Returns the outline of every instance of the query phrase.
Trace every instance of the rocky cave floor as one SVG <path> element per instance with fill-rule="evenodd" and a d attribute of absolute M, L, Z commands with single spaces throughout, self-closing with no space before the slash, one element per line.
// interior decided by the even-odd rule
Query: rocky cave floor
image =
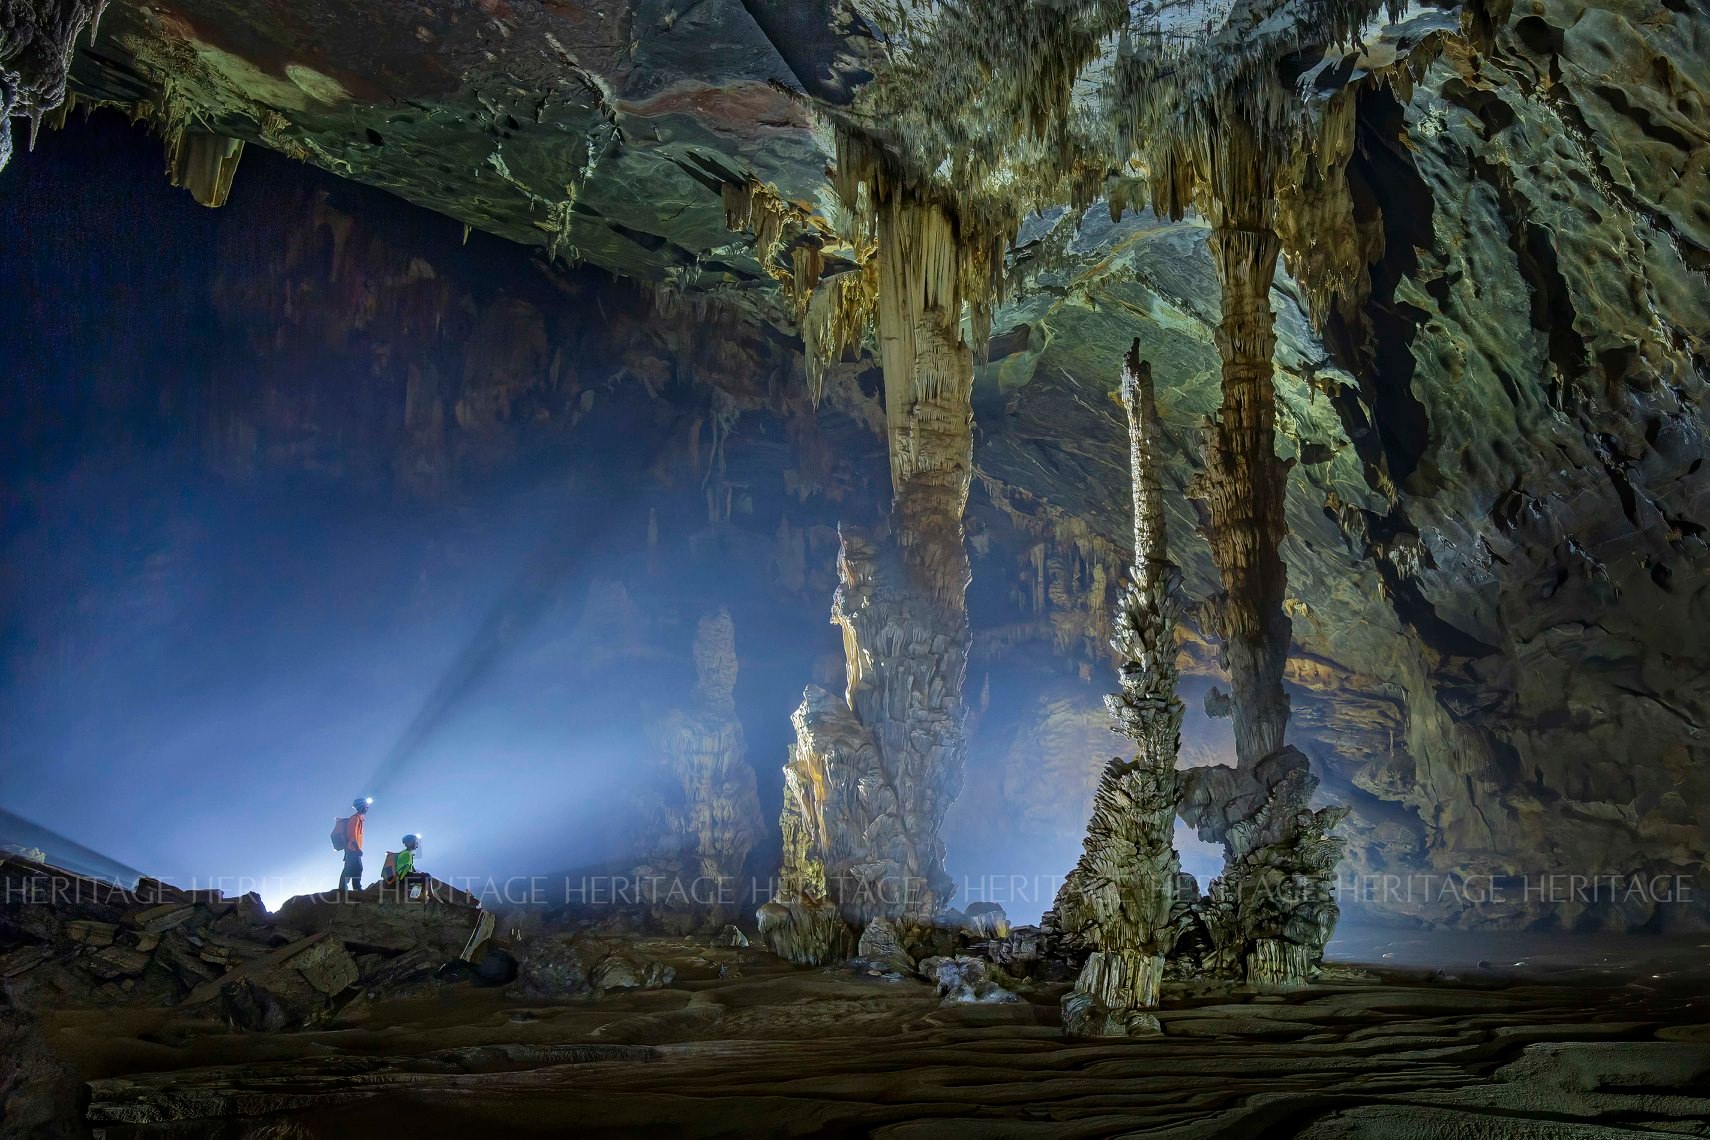
<path fill-rule="evenodd" d="M 599 1000 L 529 1000 L 467 985 L 346 1007 L 326 1028 L 283 1034 L 232 1033 L 214 1022 L 197 1025 L 168 1009 L 86 1010 L 44 1016 L 49 1048 L 91 1082 L 87 1116 L 99 1135 L 310 1137 L 378 1132 L 432 1135 L 788 1136 L 792 1135 L 1021 1136 L 1601 1137 L 1710 1135 L 1710 999 L 1705 998 L 1703 945 L 1624 942 L 1622 958 L 1591 968 L 1535 960 L 1528 969 L 1404 971 L 1334 967 L 1325 982 L 1286 996 L 1167 989 L 1160 1040 L 1068 1041 L 1061 1037 L 1057 986 L 1037 987 L 1010 1004 L 942 1004 L 930 986 L 838 969 L 799 970 L 758 949 L 708 948 L 705 938 L 635 939 L 628 953 L 676 970 L 666 987 L 611 992 Z"/>

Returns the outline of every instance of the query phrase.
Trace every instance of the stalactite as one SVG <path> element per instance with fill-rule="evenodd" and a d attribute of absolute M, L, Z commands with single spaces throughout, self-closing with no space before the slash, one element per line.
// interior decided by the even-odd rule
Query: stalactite
<path fill-rule="evenodd" d="M 213 208 L 223 206 L 229 194 L 244 145 L 240 140 L 231 139 L 206 131 L 183 127 L 169 135 L 166 141 L 168 177 L 172 185 L 187 189 L 199 204 Z"/>
<path fill-rule="evenodd" d="M 752 178 L 743 183 L 725 183 L 721 190 L 728 228 L 754 234 L 755 256 L 764 271 L 780 284 L 803 342 L 805 368 L 815 406 L 823 396 L 826 369 L 844 354 L 858 349 L 877 312 L 878 264 L 874 243 L 837 230 L 828 220 L 780 197 L 776 188 Z M 829 254 L 856 266 L 826 275 Z"/>
<path fill-rule="evenodd" d="M 779 196 L 775 190 L 760 183 L 751 177 L 745 183 L 726 183 L 721 187 L 727 227 L 733 230 L 752 232 L 755 236 L 755 256 L 765 270 L 775 276 L 782 272 L 775 264 L 779 249 L 784 240 L 786 228 L 793 219 L 793 211 Z"/>
<path fill-rule="evenodd" d="M 871 326 L 877 308 L 878 262 L 876 257 L 868 257 L 857 270 L 843 273 L 821 280 L 808 300 L 801 327 L 804 344 L 804 360 L 815 404 L 823 397 L 823 382 L 826 369 L 846 353 L 858 349 L 865 333 Z"/>
<path fill-rule="evenodd" d="M 61 106 L 66 97 L 66 81 L 75 42 L 87 26 L 93 40 L 108 0 L 0 0 L 0 169 L 4 169 L 12 155 L 11 118 L 24 117 L 30 120 L 30 145 L 32 149 L 44 115 Z"/>
<path fill-rule="evenodd" d="M 1334 94 L 1324 107 L 1320 127 L 1294 154 L 1279 179 L 1275 226 L 1289 274 L 1301 288 L 1313 326 L 1322 331 L 1333 312 L 1352 325 L 1371 288 L 1368 267 L 1382 256 L 1384 237 L 1380 222 L 1362 223 L 1356 215 L 1346 168 L 1354 150 L 1357 100 L 1355 91 L 1343 90 Z"/>
<path fill-rule="evenodd" d="M 1063 1002 L 1065 1031 L 1073 1035 L 1108 1036 L 1159 1032 L 1156 1020 L 1144 1011 L 1157 1005 L 1164 966 L 1196 890 L 1183 878 L 1172 835 L 1182 782 L 1175 768 L 1184 708 L 1177 694 L 1176 636 L 1179 574 L 1168 560 L 1159 460 L 1162 444 L 1149 365 L 1139 359 L 1136 340 L 1125 361 L 1121 395 L 1129 420 L 1135 537 L 1132 577 L 1116 606 L 1114 648 L 1119 656 L 1120 692 L 1105 698 L 1116 730 L 1135 742 L 1135 756 L 1109 762 L 1098 787 L 1082 857 L 1056 898 L 1052 923 L 1071 944 L 1091 951 L 1073 989 Z"/>
<path fill-rule="evenodd" d="M 1206 436 L 1206 471 L 1193 490 L 1206 505 L 1208 541 L 1224 587 L 1207 611 L 1213 613 L 1233 686 L 1237 765 L 1248 768 L 1283 747 L 1289 703 L 1281 681 L 1292 628 L 1283 606 L 1287 575 L 1280 556 L 1288 466 L 1275 453 L 1274 316 L 1268 296 L 1281 246 L 1274 227 L 1276 161 L 1270 141 L 1262 139 L 1238 109 L 1227 108 L 1214 135 L 1207 140 L 1207 200 L 1212 229 L 1209 246 L 1222 291 L 1222 315 L 1214 337 L 1222 362 L 1222 402 Z"/>

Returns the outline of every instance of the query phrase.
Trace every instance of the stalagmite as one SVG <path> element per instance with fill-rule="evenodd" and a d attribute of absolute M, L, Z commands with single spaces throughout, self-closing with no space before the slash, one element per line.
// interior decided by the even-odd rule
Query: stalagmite
<path fill-rule="evenodd" d="M 1161 442 L 1149 364 L 1139 360 L 1137 340 L 1125 361 L 1122 396 L 1129 422 L 1136 552 L 1130 581 L 1117 603 L 1112 646 L 1120 656 L 1120 692 L 1106 698 L 1116 730 L 1136 742 L 1134 757 L 1110 761 L 1098 786 L 1082 857 L 1056 898 L 1053 922 L 1070 946 L 1091 950 L 1074 988 L 1063 1000 L 1064 1028 L 1071 1035 L 1116 1036 L 1158 1032 L 1157 1020 L 1144 1011 L 1157 1005 L 1164 965 L 1195 892 L 1191 877 L 1184 882 L 1172 841 L 1181 781 L 1175 767 L 1184 707 L 1177 695 L 1176 643 L 1178 570 L 1169 563 L 1158 465 Z"/>
<path fill-rule="evenodd" d="M 738 668 L 734 624 L 723 608 L 701 618 L 692 652 L 698 677 L 691 704 L 668 713 L 654 730 L 662 788 L 656 811 L 655 845 L 636 868 L 636 879 L 646 888 L 653 916 L 667 925 L 716 927 L 730 920 L 739 899 L 739 876 L 749 851 L 764 831 L 754 771 L 746 758 L 743 728 L 735 710 L 734 691 Z"/>
<path fill-rule="evenodd" d="M 108 0 L 0 0 L 0 169 L 4 169 L 12 155 L 11 118 L 28 117 L 31 123 L 31 147 L 42 117 L 65 101 L 67 75 L 75 42 L 86 26 L 97 29 Z"/>
<path fill-rule="evenodd" d="M 940 912 L 953 894 L 938 828 L 959 786 L 966 751 L 962 691 L 970 642 L 965 597 L 970 571 L 962 527 L 972 465 L 972 355 L 960 333 L 968 261 L 957 220 L 949 210 L 871 172 L 865 190 L 876 211 L 879 265 L 877 331 L 884 376 L 894 498 L 888 534 L 872 534 L 844 526 L 833 620 L 843 630 L 847 685 L 842 698 L 810 686 L 794 717 L 796 738 L 786 770 L 785 847 L 778 898 L 761 922 L 770 946 L 796 961 L 825 961 L 843 938 L 826 914 L 859 927 L 879 915 L 922 923 Z"/>

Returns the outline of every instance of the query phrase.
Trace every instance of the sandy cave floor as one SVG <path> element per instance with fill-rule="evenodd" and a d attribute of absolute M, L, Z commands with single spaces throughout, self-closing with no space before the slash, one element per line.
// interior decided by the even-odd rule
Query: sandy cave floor
<path fill-rule="evenodd" d="M 1444 974 L 1359 974 L 1287 996 L 1166 992 L 1161 1040 L 1066 1042 L 1058 1029 L 1058 987 L 1036 990 L 1018 1004 L 941 1006 L 928 985 L 860 976 L 841 969 L 797 970 L 758 950 L 707 950 L 695 940 L 648 940 L 637 948 L 681 967 L 673 987 L 567 1002 L 524 1001 L 462 985 L 427 996 L 348 1006 L 333 1029 L 278 1035 L 237 1034 L 165 1020 L 155 1011 L 62 1013 L 49 1024 L 55 1050 L 94 1082 L 90 1116 L 98 1134 L 290 1138 L 395 1133 L 429 1136 L 894 1136 L 1404 1137 L 1408 1138 L 1710 1136 L 1710 1001 L 1700 973 L 1635 958 L 1613 970 L 1541 965 L 1530 978 L 1494 967 Z M 1686 946 L 1683 958 L 1702 962 L 1705 950 Z"/>

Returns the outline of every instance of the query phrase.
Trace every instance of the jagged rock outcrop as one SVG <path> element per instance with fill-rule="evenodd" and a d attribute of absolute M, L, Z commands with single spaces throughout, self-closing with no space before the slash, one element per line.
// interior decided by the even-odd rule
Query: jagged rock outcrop
<path fill-rule="evenodd" d="M 427 880 L 420 898 L 408 899 L 395 888 L 373 887 L 361 893 L 293 898 L 272 915 L 254 894 L 231 899 L 211 890 L 184 890 L 146 877 L 130 890 L 11 856 L 0 862 L 0 971 L 11 1004 L 22 1012 L 134 1006 L 183 1008 L 187 1020 L 214 1018 L 238 1029 L 272 1032 L 324 1024 L 374 994 L 396 995 L 430 980 L 443 966 L 501 958 L 491 947 L 495 920 L 476 900 L 442 882 Z"/>
<path fill-rule="evenodd" d="M 1157 1005 L 1166 957 L 1173 950 L 1182 921 L 1197 894 L 1190 877 L 1184 882 L 1172 839 L 1182 783 L 1176 769 L 1183 709 L 1176 687 L 1177 570 L 1169 563 L 1159 470 L 1161 443 L 1150 365 L 1140 360 L 1136 341 L 1125 360 L 1120 393 L 1129 424 L 1135 554 L 1130 580 L 1120 599 L 1114 623 L 1120 692 L 1105 698 L 1115 728 L 1135 743 L 1135 755 L 1110 761 L 1096 791 L 1083 854 L 1056 897 L 1053 922 L 1072 945 L 1088 950 L 1087 959 L 1063 1007 L 1065 1033 L 1087 1036 L 1126 1035 L 1160 1031 L 1146 1010 Z"/>
<path fill-rule="evenodd" d="M 697 679 L 692 705 L 672 710 L 653 727 L 658 750 L 661 786 L 649 825 L 653 846 L 634 871 L 654 916 L 709 926 L 722 925 L 749 901 L 741 873 L 748 853 L 765 831 L 757 799 L 755 771 L 747 760 L 745 739 L 733 696 L 738 672 L 734 624 L 728 610 L 721 608 L 700 618 L 692 650 Z"/>
<path fill-rule="evenodd" d="M 310 934 L 329 934 L 349 944 L 389 954 L 424 948 L 442 956 L 441 961 L 473 957 L 494 931 L 494 915 L 481 909 L 480 901 L 466 892 L 429 877 L 419 895 L 407 894 L 402 887 L 375 883 L 362 891 L 297 896 L 281 904 L 276 918 L 290 928 Z"/>

